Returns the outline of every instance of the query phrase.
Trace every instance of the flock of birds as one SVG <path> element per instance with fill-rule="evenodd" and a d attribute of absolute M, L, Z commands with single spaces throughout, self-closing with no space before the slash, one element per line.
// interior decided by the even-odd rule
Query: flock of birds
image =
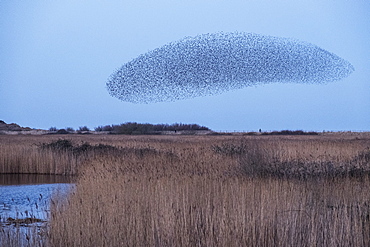
<path fill-rule="evenodd" d="M 217 94 L 230 90 L 243 88 L 249 86 L 277 82 L 314 83 L 324 83 L 341 79 L 349 75 L 354 69 L 350 63 L 332 53 L 318 47 L 312 44 L 296 40 L 248 33 L 221 33 L 205 34 L 193 37 L 187 37 L 179 41 L 170 43 L 142 55 L 125 64 L 110 76 L 106 84 L 108 90 L 111 95 L 123 101 L 135 103 L 149 103 L 178 100 Z"/>

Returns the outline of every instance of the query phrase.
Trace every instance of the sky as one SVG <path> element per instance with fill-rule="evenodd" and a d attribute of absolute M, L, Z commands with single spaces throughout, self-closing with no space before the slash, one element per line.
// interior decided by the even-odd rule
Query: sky
<path fill-rule="evenodd" d="M 54 1 L 40 0 L 29 1 L 13 0 L 0 0 L 0 119 L 8 123 L 17 123 L 23 126 L 42 129 L 86 126 L 93 128 L 100 125 L 117 124 L 128 122 L 151 123 L 194 123 L 205 126 L 217 131 L 297 130 L 316 131 L 370 131 L 370 0 L 280 0 L 188 0 L 82 1 L 58 0 Z M 343 80 L 321 84 L 274 83 L 230 91 L 223 94 L 176 101 L 145 104 L 135 104 L 121 101 L 110 96 L 106 88 L 106 83 L 110 75 L 124 64 L 147 52 L 185 37 L 218 32 L 246 32 L 295 39 L 316 45 L 350 62 L 355 68 L 354 72 Z"/>

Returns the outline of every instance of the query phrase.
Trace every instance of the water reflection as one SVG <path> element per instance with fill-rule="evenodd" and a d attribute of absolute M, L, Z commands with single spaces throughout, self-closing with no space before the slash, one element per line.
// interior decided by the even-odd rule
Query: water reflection
<path fill-rule="evenodd" d="M 16 219 L 35 218 L 47 221 L 49 213 L 50 201 L 53 194 L 57 192 L 59 196 L 66 197 L 73 186 L 72 179 L 64 176 L 20 174 L 0 174 L 0 222 L 5 223 L 9 217 Z"/>

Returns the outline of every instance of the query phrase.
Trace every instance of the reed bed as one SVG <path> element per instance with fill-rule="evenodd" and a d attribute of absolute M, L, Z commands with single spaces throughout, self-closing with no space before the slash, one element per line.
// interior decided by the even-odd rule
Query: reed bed
<path fill-rule="evenodd" d="M 287 164 L 296 165 L 305 164 L 316 165 L 325 163 L 348 169 L 356 167 L 363 170 L 367 168 L 370 158 L 370 137 L 367 133 L 355 135 L 351 134 L 347 135 L 297 136 L 284 137 L 280 136 L 133 136 L 111 135 L 46 135 L 42 136 L 22 135 L 13 136 L 5 135 L 0 135 L 0 173 L 12 173 L 68 175 L 78 175 L 82 167 L 103 154 L 107 156 L 121 156 L 134 151 L 141 152 L 145 150 L 173 152 L 180 160 L 185 155 L 197 153 L 205 156 L 198 155 L 204 161 L 195 161 L 209 164 L 213 167 L 217 166 L 223 169 L 227 166 L 232 167 L 236 161 L 244 158 L 244 164 L 256 157 L 257 162 L 265 161 L 267 166 Z M 53 147 L 60 141 L 69 141 L 73 148 Z M 222 167 L 219 161 L 225 158 L 218 155 L 231 156 Z M 192 164 L 186 164 L 187 169 L 193 169 Z M 100 145 L 107 148 L 99 149 Z M 109 147 L 118 149 L 113 151 Z M 83 150 L 84 145 L 88 147 Z"/>
<path fill-rule="evenodd" d="M 41 225 L 30 225 L 26 227 L 14 226 L 8 226 L 0 225 L 0 246 L 9 247 L 23 247 L 21 246 L 33 247 L 50 246 L 48 242 L 46 231 L 46 227 Z"/>
<path fill-rule="evenodd" d="M 177 178 L 160 178 L 154 179 L 144 176 L 102 176 L 97 174 L 94 179 L 100 186 L 94 186 L 87 180 L 82 180 L 76 192 L 64 206 L 55 206 L 51 224 L 50 239 L 53 246 L 368 246 L 370 233 L 369 224 L 369 181 L 359 181 L 355 179 L 336 180 L 302 181 L 283 180 L 272 178 L 235 179 L 230 178 L 222 179 L 207 178 L 200 176 Z"/>
<path fill-rule="evenodd" d="M 75 191 L 66 199 L 56 195 L 52 201 L 50 221 L 45 231 L 43 245 L 56 246 L 370 246 L 370 182 L 369 178 L 370 164 L 370 138 L 366 136 L 296 136 L 292 137 L 260 136 L 132 136 L 98 135 L 78 136 L 68 136 L 69 144 L 67 149 L 49 148 L 60 140 L 67 140 L 64 136 L 20 137 L 0 137 L 0 159 L 5 172 L 9 170 L 55 172 L 78 175 Z M 20 153 L 25 156 L 28 151 L 33 152 L 33 158 L 18 157 L 19 161 L 15 162 L 17 154 L 16 150 L 29 150 Z M 35 168 L 35 160 L 41 157 L 47 157 L 42 166 Z M 14 151 L 8 155 L 5 150 L 11 150 L 11 145 Z M 17 169 L 11 168 L 11 164 L 16 164 Z M 53 169 L 47 162 L 55 164 Z M 72 166 L 69 161 L 75 162 Z"/>

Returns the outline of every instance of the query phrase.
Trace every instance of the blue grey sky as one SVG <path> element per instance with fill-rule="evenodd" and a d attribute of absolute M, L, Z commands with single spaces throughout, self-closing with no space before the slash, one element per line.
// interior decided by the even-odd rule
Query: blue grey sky
<path fill-rule="evenodd" d="M 76 128 L 86 125 L 92 128 L 99 125 L 116 124 L 127 122 L 156 123 L 195 123 L 206 126 L 214 130 L 231 131 L 280 130 L 285 129 L 314 131 L 370 131 L 370 0 L 286 0 L 282 1 L 268 0 L 232 0 L 228 1 L 208 0 L 165 0 L 151 1 L 147 0 L 125 1 L 41 1 L 0 0 L 0 120 L 17 123 L 23 126 L 47 129 L 52 126 L 59 128 L 70 127 Z M 185 37 L 208 33 L 236 31 L 296 39 L 314 44 L 350 62 L 356 69 L 350 76 L 339 81 L 322 84 L 277 83 L 244 88 L 217 95 L 176 101 L 147 104 L 136 104 L 124 102 L 110 96 L 105 87 L 108 77 L 125 63 L 144 53 Z"/>

